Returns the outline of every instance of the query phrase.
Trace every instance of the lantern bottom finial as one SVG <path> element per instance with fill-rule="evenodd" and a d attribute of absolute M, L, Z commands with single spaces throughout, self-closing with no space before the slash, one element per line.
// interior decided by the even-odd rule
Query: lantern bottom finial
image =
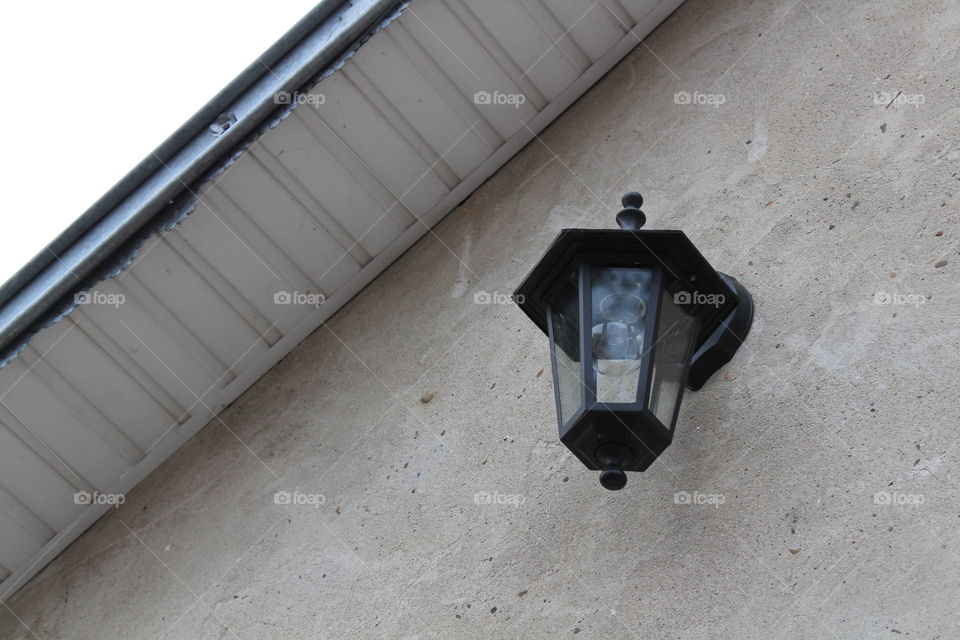
<path fill-rule="evenodd" d="M 626 485 L 627 479 L 626 473 L 621 470 L 612 469 L 608 469 L 600 472 L 600 482 L 603 487 L 609 490 L 615 491 L 621 489 Z"/>

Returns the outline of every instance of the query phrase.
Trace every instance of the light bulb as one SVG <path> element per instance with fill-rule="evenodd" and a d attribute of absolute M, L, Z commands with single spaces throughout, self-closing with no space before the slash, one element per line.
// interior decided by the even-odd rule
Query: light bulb
<path fill-rule="evenodd" d="M 600 307 L 599 322 L 592 327 L 594 366 L 598 373 L 605 374 L 615 367 L 618 375 L 634 371 L 639 368 L 644 336 L 642 321 L 646 311 L 646 304 L 640 297 L 627 293 L 610 293 L 601 300 Z M 620 361 L 615 366 L 609 361 Z"/>
<path fill-rule="evenodd" d="M 639 360 L 643 339 L 643 328 L 637 324 L 628 324 L 621 322 L 603 322 L 592 326 L 593 353 L 596 360 L 613 360 L 622 361 L 629 360 Z"/>
<path fill-rule="evenodd" d="M 597 272 L 593 280 L 592 296 L 595 301 L 593 308 L 592 343 L 592 365 L 595 372 L 596 398 L 598 402 L 635 402 L 637 398 L 640 372 L 645 341 L 644 328 L 647 309 L 645 283 L 642 273 L 631 270 L 611 269 Z"/>

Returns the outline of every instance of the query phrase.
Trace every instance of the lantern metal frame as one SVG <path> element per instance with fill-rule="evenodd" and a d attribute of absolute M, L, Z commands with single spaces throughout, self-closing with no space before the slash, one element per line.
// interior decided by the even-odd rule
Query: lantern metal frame
<path fill-rule="evenodd" d="M 642 201 L 638 193 L 624 196 L 625 209 L 617 218 L 623 229 L 563 229 L 513 295 L 519 307 L 551 340 L 551 371 L 561 440 L 588 469 L 605 471 L 600 478 L 606 488 L 620 489 L 626 481 L 623 471 L 644 471 L 672 443 L 684 389 L 698 390 L 717 369 L 730 360 L 747 333 L 753 316 L 753 303 L 747 290 L 732 278 L 716 271 L 683 232 L 674 230 L 639 230 L 645 219 L 638 206 Z M 649 269 L 651 273 L 647 309 L 643 320 L 645 340 L 639 368 L 638 386 L 634 402 L 605 402 L 597 400 L 597 384 L 591 331 L 593 326 L 592 269 L 599 268 Z M 695 299 L 679 307 L 695 320 L 685 349 L 679 386 L 667 424 L 658 419 L 650 405 L 658 345 L 664 328 L 660 326 L 665 295 L 684 291 L 696 291 Z M 556 351 L 563 348 L 554 329 L 549 306 L 561 289 L 571 284 L 575 275 L 577 286 L 577 321 L 579 358 L 573 357 L 579 370 L 579 406 L 568 416 L 564 416 Z M 696 301 L 711 300 L 712 305 Z"/>

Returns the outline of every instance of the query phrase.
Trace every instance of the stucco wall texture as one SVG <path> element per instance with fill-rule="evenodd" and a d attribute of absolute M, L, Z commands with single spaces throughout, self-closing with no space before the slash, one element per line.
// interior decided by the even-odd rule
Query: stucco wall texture
<path fill-rule="evenodd" d="M 0 638 L 557 638 L 960 638 L 960 505 L 958 499 L 960 256 L 960 4 L 940 1 L 688 1 L 615 69 L 427 236 L 170 459 L 0 610 Z M 625 491 L 609 492 L 558 441 L 546 338 L 506 298 L 562 227 L 612 227 L 622 192 L 642 191 L 649 228 L 682 228 L 716 268 L 735 276 L 752 291 L 758 308 L 752 332 L 734 360 L 699 392 L 685 394 L 675 442 L 646 473 L 632 475 Z"/>

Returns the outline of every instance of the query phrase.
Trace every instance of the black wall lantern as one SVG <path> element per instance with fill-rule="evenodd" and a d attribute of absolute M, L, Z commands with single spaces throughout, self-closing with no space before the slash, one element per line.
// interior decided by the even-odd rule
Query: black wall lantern
<path fill-rule="evenodd" d="M 619 490 L 626 484 L 626 471 L 644 471 L 671 444 L 684 386 L 697 391 L 711 375 L 731 359 L 750 329 L 754 307 L 748 291 L 738 281 L 713 269 L 683 232 L 674 230 L 639 230 L 645 222 L 640 194 L 632 192 L 622 196 L 623 209 L 616 215 L 620 230 L 563 229 L 514 294 L 519 307 L 550 338 L 553 377 L 561 441 L 590 469 L 601 470 L 600 481 L 606 489 Z"/>

